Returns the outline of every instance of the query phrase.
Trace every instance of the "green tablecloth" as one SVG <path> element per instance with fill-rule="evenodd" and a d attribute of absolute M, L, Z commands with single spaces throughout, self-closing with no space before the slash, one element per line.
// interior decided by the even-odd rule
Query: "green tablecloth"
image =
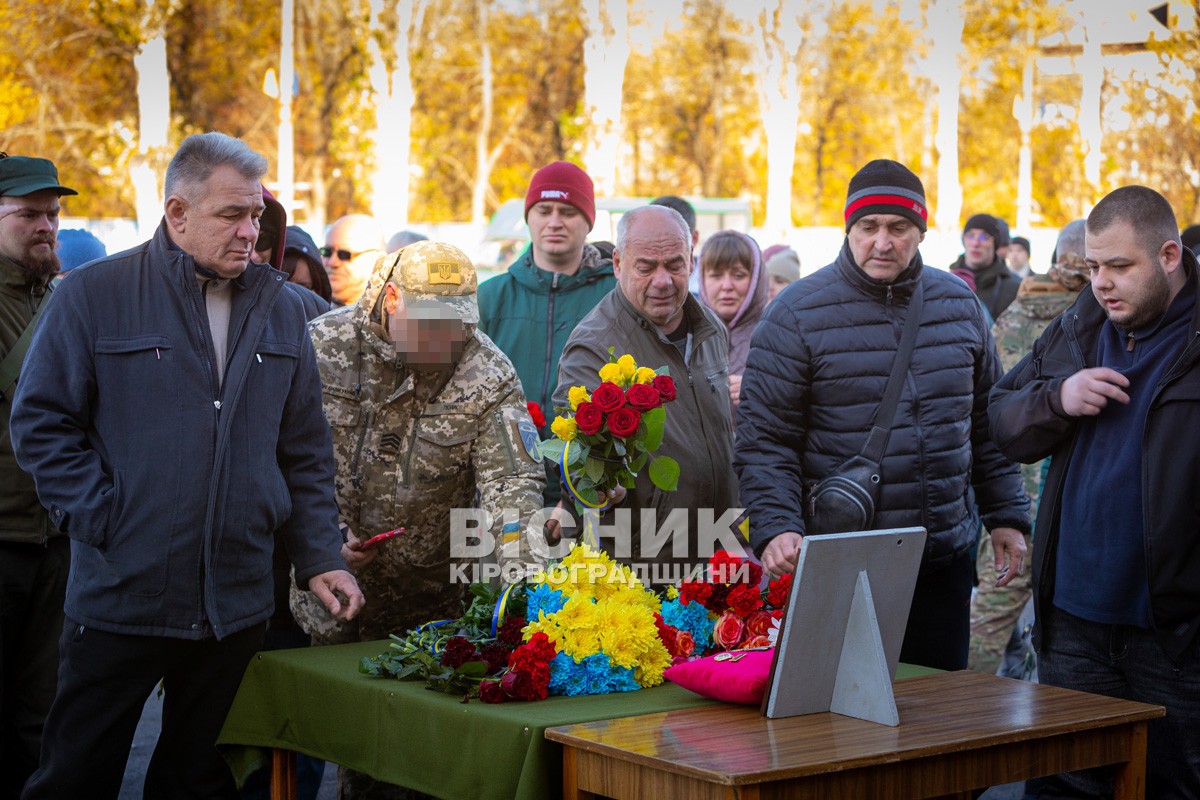
<path fill-rule="evenodd" d="M 263 754 L 233 745 L 286 748 L 355 768 L 374 777 L 448 799 L 510 800 L 558 797 L 561 792 L 561 747 L 543 738 L 547 727 L 700 706 L 712 703 L 672 684 L 633 692 L 573 698 L 552 697 L 542 702 L 489 705 L 426 689 L 423 682 L 368 677 L 357 672 L 359 658 L 386 652 L 387 641 L 259 653 L 251 662 L 218 741 L 237 774 L 261 764 Z"/>
<path fill-rule="evenodd" d="M 367 677 L 356 670 L 360 658 L 386 652 L 387 641 L 258 653 L 248 668 L 218 741 L 236 774 L 242 777 L 264 762 L 262 747 L 290 749 L 356 769 L 377 778 L 450 800 L 497 800 L 558 798 L 562 792 L 561 746 L 543 738 L 547 727 L 695 707 L 714 703 L 672 684 L 628 693 L 569 698 L 552 697 L 540 702 L 490 705 L 428 690 L 422 682 Z M 930 671 L 901 664 L 898 679 Z"/>

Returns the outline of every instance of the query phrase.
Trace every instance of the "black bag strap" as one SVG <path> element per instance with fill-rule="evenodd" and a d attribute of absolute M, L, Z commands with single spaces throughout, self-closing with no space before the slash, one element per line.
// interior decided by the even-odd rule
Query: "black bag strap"
<path fill-rule="evenodd" d="M 47 304 L 50 295 L 58 279 L 56 278 L 47 285 L 46 290 L 30 320 L 9 352 L 0 363 L 0 399 L 7 399 L 9 391 L 19 376 L 25 356 L 32 340 L 33 334 L 41 314 Z"/>
<path fill-rule="evenodd" d="M 919 278 L 908 305 L 908 311 L 900 342 L 883 397 L 870 433 L 861 455 L 874 463 L 880 463 L 889 437 L 903 386 L 903 379 L 910 365 L 918 329 L 920 325 L 923 300 L 923 285 Z"/>

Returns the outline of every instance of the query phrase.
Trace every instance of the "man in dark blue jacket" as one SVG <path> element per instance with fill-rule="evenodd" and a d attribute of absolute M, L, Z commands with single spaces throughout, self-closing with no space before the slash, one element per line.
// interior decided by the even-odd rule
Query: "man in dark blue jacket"
<path fill-rule="evenodd" d="M 794 572 L 805 525 L 802 497 L 813 484 L 862 451 L 882 398 L 916 285 L 923 287 L 921 321 L 894 420 L 880 421 L 891 430 L 882 460 L 882 486 L 873 528 L 924 526 L 929 535 L 900 659 L 941 669 L 965 669 L 969 636 L 969 606 L 974 570 L 971 550 L 980 529 L 975 503 L 991 533 L 1000 586 L 1008 583 L 1023 567 L 1029 507 L 1017 467 L 1000 454 L 987 436 L 987 397 L 1000 372 L 994 343 L 978 302 L 965 283 L 941 270 L 925 269 L 918 251 L 927 226 L 923 186 L 915 174 L 895 161 L 871 161 L 851 179 L 845 212 L 847 239 L 836 262 L 784 289 L 770 306 L 752 339 L 739 407 L 735 456 L 742 502 L 751 515 L 751 543 L 772 574 Z"/>
<path fill-rule="evenodd" d="M 82 268 L 56 292 L 35 335 L 16 394 L 11 426 L 17 457 L 31 475 L 53 522 L 72 539 L 72 568 L 67 591 L 58 691 L 45 726 L 40 767 L 25 787 L 24 798 L 116 797 L 143 702 L 161 679 L 165 692 L 163 728 L 146 776 L 144 797 L 237 797 L 231 774 L 213 746 L 247 663 L 260 644 L 272 606 L 272 550 L 278 530 L 301 583 L 318 595 L 334 615 L 352 618 L 364 601 L 340 554 L 330 432 L 321 411 L 319 379 L 301 305 L 276 269 L 249 263 L 264 206 L 259 180 L 267 161 L 238 140 L 213 132 L 186 138 L 167 169 L 165 219 L 151 241 Z"/>
<path fill-rule="evenodd" d="M 1166 706 L 1167 715 L 1148 724 L 1146 797 L 1200 798 L 1200 505 L 1196 491 L 1200 481 L 1200 316 L 1196 257 L 1182 246 L 1173 209 L 1164 197 L 1145 186 L 1126 186 L 1105 196 L 1087 217 L 1084 248 L 1092 286 L 1048 326 L 1025 357 L 996 385 L 989 410 L 994 439 L 1005 454 L 1029 463 L 1052 455 L 1038 511 L 1033 559 L 1039 680 L 1046 683 Z M 1045 780 L 1039 797 L 1112 797 L 1112 771 L 1092 771 Z"/>

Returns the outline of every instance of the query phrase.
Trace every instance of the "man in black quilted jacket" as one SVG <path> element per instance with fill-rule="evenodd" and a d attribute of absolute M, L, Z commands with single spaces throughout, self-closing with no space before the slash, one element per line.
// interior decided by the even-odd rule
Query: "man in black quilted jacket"
<path fill-rule="evenodd" d="M 1024 534 L 1030 531 L 1029 508 L 1017 467 L 1000 454 L 988 436 L 987 395 L 1001 373 L 990 329 L 970 288 L 949 273 L 924 267 L 918 249 L 927 228 L 927 213 L 921 179 L 896 161 L 876 160 L 863 167 L 850 182 L 845 212 L 847 239 L 835 262 L 783 290 L 768 309 L 751 342 L 738 416 L 735 461 L 742 501 L 751 516 L 751 543 L 771 574 L 794 572 L 805 525 L 803 510 L 806 490 L 863 449 L 887 383 L 914 289 L 920 283 L 924 295 L 920 326 L 882 461 L 882 488 L 872 528 L 924 526 L 929 535 L 901 653 L 902 661 L 944 669 L 966 668 L 969 636 L 969 604 L 974 576 L 971 549 L 978 537 L 980 517 L 991 532 L 999 585 L 1005 585 L 1025 567 Z"/>

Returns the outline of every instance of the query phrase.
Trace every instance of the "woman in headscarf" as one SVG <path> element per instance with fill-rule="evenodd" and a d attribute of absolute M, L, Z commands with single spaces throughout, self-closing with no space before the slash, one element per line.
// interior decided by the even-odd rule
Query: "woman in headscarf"
<path fill-rule="evenodd" d="M 715 234 L 706 241 L 700 252 L 700 300 L 717 314 L 726 326 L 729 336 L 729 377 L 731 408 L 735 410 L 739 401 L 741 380 L 745 367 L 751 336 L 769 300 L 768 281 L 759 247 L 751 237 L 737 231 L 725 230 Z"/>

